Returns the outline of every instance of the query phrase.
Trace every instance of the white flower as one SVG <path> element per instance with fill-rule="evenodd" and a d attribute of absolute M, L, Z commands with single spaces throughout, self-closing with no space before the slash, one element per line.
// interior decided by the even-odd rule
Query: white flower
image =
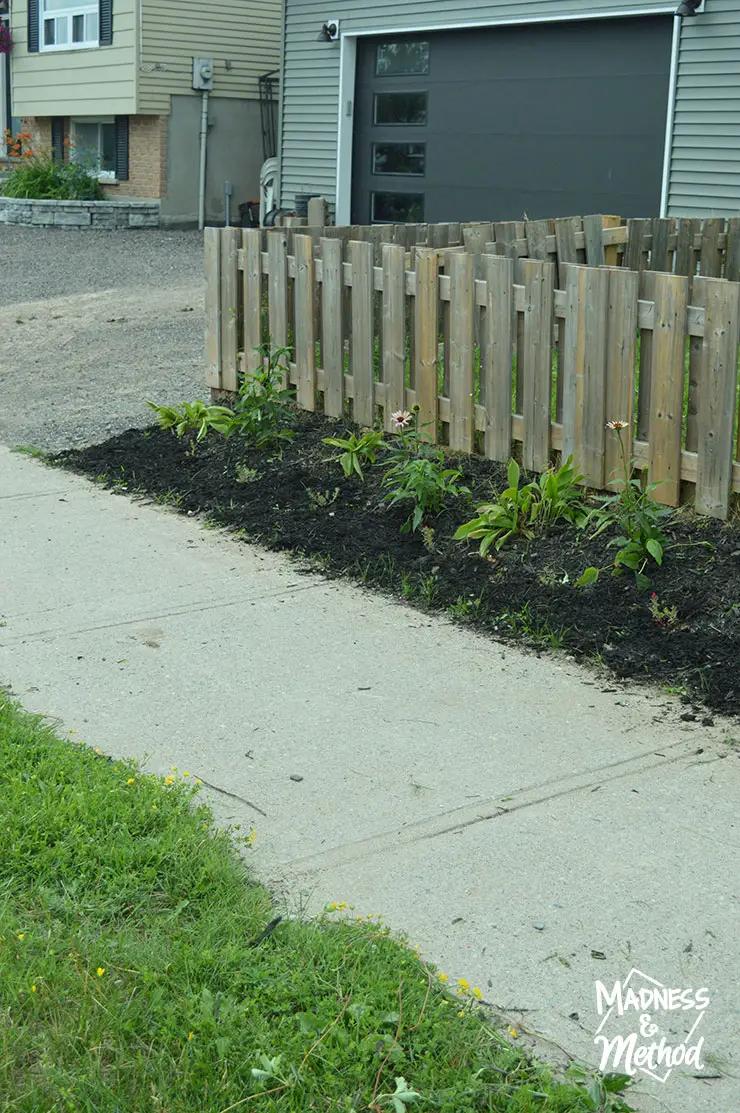
<path fill-rule="evenodd" d="M 606 428 L 611 429 L 609 430 L 617 431 L 627 427 L 628 423 L 626 421 L 617 420 L 613 421 L 608 421 L 606 424 Z"/>
<path fill-rule="evenodd" d="M 408 411 L 402 410 L 391 414 L 391 419 L 396 429 L 404 429 L 412 422 L 412 416 Z"/>

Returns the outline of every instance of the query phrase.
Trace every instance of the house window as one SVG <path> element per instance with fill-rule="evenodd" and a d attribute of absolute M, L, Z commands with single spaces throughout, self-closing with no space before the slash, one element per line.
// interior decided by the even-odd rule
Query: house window
<path fill-rule="evenodd" d="M 424 74 L 429 74 L 429 65 L 430 45 L 428 41 L 398 41 L 378 45 L 376 56 L 376 76 L 386 76 Z"/>
<path fill-rule="evenodd" d="M 71 159 L 81 164 L 91 173 L 103 179 L 113 179 L 116 175 L 116 128 L 113 118 L 91 119 L 72 119 L 70 127 Z"/>
<path fill-rule="evenodd" d="M 373 223 L 417 223 L 423 221 L 424 207 L 424 195 L 420 193 L 415 194 L 409 193 L 374 192 L 372 196 L 372 211 L 371 218 Z"/>
<path fill-rule="evenodd" d="M 41 50 L 74 49 L 88 47 L 97 47 L 99 43 L 99 3 L 88 0 L 40 0 L 40 15 L 41 25 L 40 46 Z"/>
<path fill-rule="evenodd" d="M 425 171 L 425 144 L 405 143 L 374 143 L 373 148 L 373 174 L 408 175 L 423 175 Z"/>
<path fill-rule="evenodd" d="M 427 124 L 427 92 L 389 92 L 374 94 L 374 124 L 379 125 L 413 125 L 422 126 Z"/>

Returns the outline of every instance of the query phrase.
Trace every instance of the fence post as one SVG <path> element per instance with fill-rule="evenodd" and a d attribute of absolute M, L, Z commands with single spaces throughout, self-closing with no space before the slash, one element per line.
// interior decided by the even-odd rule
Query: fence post
<path fill-rule="evenodd" d="M 314 411 L 316 406 L 316 353 L 315 338 L 314 289 L 315 281 L 312 237 L 305 235 L 296 235 L 294 241 L 295 265 L 295 283 L 294 290 L 295 312 L 295 355 L 297 382 L 297 402 L 305 410 Z"/>
<path fill-rule="evenodd" d="M 322 254 L 322 332 L 321 353 L 324 372 L 324 411 L 327 416 L 338 418 L 343 416 L 344 404 L 343 281 L 343 246 L 340 238 L 323 238 L 321 242 Z"/>
<path fill-rule="evenodd" d="M 483 261 L 487 286 L 487 300 L 481 333 L 485 338 L 485 361 L 481 360 L 481 381 L 486 380 L 484 393 L 486 412 L 485 453 L 489 459 L 506 462 L 511 454 L 513 339 L 513 289 L 514 265 L 512 260 L 503 256 L 485 255 Z"/>
<path fill-rule="evenodd" d="M 238 389 L 238 336 L 239 314 L 238 251 L 239 230 L 234 228 L 225 228 L 220 230 L 221 240 L 221 355 L 222 359 L 221 386 L 224 390 L 234 391 Z"/>
<path fill-rule="evenodd" d="M 474 434 L 473 321 L 474 301 L 474 279 L 473 254 L 465 253 L 452 253 L 448 256 L 450 267 L 450 433 L 449 444 L 451 449 L 469 453 L 473 452 Z"/>
<path fill-rule="evenodd" d="M 220 390 L 222 386 L 221 341 L 221 316 L 222 312 L 220 290 L 220 238 L 219 229 L 206 227 L 204 239 L 205 306 L 205 344 L 206 384 L 213 390 Z"/>
<path fill-rule="evenodd" d="M 738 346 L 740 342 L 740 285 L 719 279 L 696 277 L 694 287 L 698 303 L 704 306 L 706 320 L 698 385 L 697 475 L 695 505 L 697 512 L 724 519 L 728 517 L 732 480 L 733 438 L 737 391 Z"/>
<path fill-rule="evenodd" d="M 355 422 L 362 425 L 371 426 L 374 420 L 374 340 L 373 243 L 358 241 L 350 243 L 350 255 L 352 270 L 351 304 L 352 336 L 351 353 L 353 385 L 353 414 Z"/>
<path fill-rule="evenodd" d="M 423 248 L 416 248 L 416 290 L 414 314 L 414 382 L 417 404 L 419 408 L 418 420 L 420 429 L 435 444 L 437 440 L 438 394 L 438 257 L 436 251 Z"/>
<path fill-rule="evenodd" d="M 583 473 L 586 486 L 603 489 L 605 474 L 605 453 L 607 322 L 610 272 L 604 269 L 569 266 L 567 274 L 563 382 L 563 458 L 572 455 L 577 468 Z"/>
<path fill-rule="evenodd" d="M 246 229 L 243 234 L 244 250 L 244 348 L 243 368 L 247 375 L 261 369 L 262 357 L 262 271 L 261 230 L 257 229 Z"/>
<path fill-rule="evenodd" d="M 525 289 L 522 333 L 517 355 L 517 381 L 521 382 L 522 411 L 524 419 L 523 464 L 526 470 L 545 470 L 550 464 L 551 407 L 554 264 L 530 259 L 519 259 L 517 264 L 518 276 Z"/>
<path fill-rule="evenodd" d="M 688 297 L 688 279 L 684 276 L 654 273 L 654 301 L 655 311 L 652 341 L 651 368 L 651 393 L 649 439 L 649 482 L 660 484 L 651 494 L 657 502 L 678 506 L 680 491 L 681 440 L 683 412 L 684 368 Z"/>

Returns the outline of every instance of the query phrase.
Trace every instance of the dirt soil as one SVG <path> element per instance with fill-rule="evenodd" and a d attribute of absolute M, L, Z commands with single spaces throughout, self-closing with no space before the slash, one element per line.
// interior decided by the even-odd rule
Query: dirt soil
<path fill-rule="evenodd" d="M 478 555 L 477 545 L 452 541 L 457 526 L 472 517 L 475 506 L 506 486 L 504 468 L 477 457 L 455 457 L 472 495 L 452 500 L 435 522 L 431 552 L 419 532 L 410 536 L 399 531 L 409 510 L 384 505 L 380 467 L 367 469 L 365 482 L 345 478 L 321 437 L 342 435 L 347 425 L 302 412 L 297 418 L 297 436 L 275 457 L 246 450 L 237 437 L 225 441 L 214 435 L 189 454 L 188 443 L 157 427 L 131 430 L 98 445 L 58 456 L 55 462 L 122 490 L 143 493 L 189 514 L 203 514 L 247 539 L 305 556 L 309 567 L 330 577 L 344 575 L 428 609 L 448 611 L 485 635 L 524 639 L 538 650 L 554 648 L 606 666 L 608 676 L 651 681 L 679 691 L 686 706 L 684 718 L 711 722 L 711 710 L 740 717 L 740 526 L 698 517 L 685 509 L 668 520 L 669 549 L 662 567 L 652 566 L 649 589 L 639 591 L 633 573 L 603 574 L 587 589 L 574 586 L 587 566 L 607 568 L 609 532 L 596 539 L 563 523 L 537 535 L 529 545 L 518 541 L 487 560 Z M 658 624 L 649 613 L 652 591 L 663 605 L 677 608 L 677 621 L 669 626 Z M 241 483 L 236 470 L 242 465 L 257 473 Z"/>

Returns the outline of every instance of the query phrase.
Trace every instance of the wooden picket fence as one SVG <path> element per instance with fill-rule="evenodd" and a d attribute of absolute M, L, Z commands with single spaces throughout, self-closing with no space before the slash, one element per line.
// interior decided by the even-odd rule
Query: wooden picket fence
<path fill-rule="evenodd" d="M 240 376 L 261 368 L 260 346 L 268 342 L 292 349 L 289 378 L 301 407 L 369 425 L 378 420 L 390 431 L 393 411 L 418 405 L 420 422 L 431 436 L 458 452 L 480 452 L 492 460 L 508 461 L 515 443 L 525 469 L 543 471 L 557 454 L 573 455 L 590 488 L 613 490 L 619 463 L 619 441 L 604 425 L 610 419 L 626 420 L 627 450 L 658 485 L 654 497 L 670 506 L 692 499 L 698 511 L 725 519 L 733 492 L 740 492 L 740 445 L 737 440 L 738 348 L 740 341 L 740 284 L 719 278 L 568 264 L 505 254 L 382 243 L 366 240 L 344 242 L 338 235 L 315 238 L 293 231 L 206 229 L 206 382 L 216 392 L 236 391 Z"/>
<path fill-rule="evenodd" d="M 636 271 L 657 270 L 693 276 L 722 277 L 732 281 L 740 281 L 740 218 L 661 218 L 624 220 L 619 216 L 592 215 L 533 221 L 322 227 L 300 227 L 306 220 L 293 219 L 287 233 L 292 253 L 292 237 L 296 234 L 309 234 L 317 247 L 322 237 L 337 237 L 344 243 L 362 241 L 374 243 L 375 265 L 381 265 L 382 244 L 387 243 L 401 244 L 408 249 L 418 246 L 465 249 L 475 254 L 489 253 L 506 255 L 514 259 L 525 257 L 553 262 L 558 267 L 572 263 L 589 266 L 622 265 Z"/>

